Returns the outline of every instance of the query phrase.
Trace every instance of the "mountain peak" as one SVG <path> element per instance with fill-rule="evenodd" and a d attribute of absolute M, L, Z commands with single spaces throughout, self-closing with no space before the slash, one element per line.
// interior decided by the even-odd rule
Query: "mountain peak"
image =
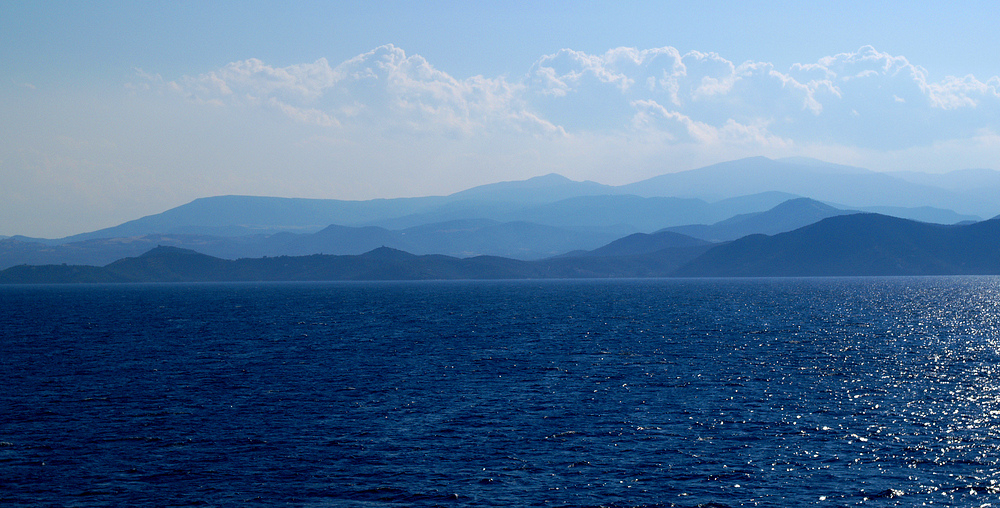
<path fill-rule="evenodd" d="M 872 173 L 872 171 L 864 168 L 833 163 L 813 158 L 799 156 L 776 159 L 775 162 L 797 166 L 801 168 L 808 168 L 813 171 L 821 173 L 836 174 L 857 174 Z"/>
<path fill-rule="evenodd" d="M 572 197 L 603 194 L 616 194 L 615 188 L 591 181 L 575 181 L 556 173 L 551 173 L 523 180 L 507 181 L 478 186 L 452 194 L 448 198 L 473 199 L 493 199 L 497 200 L 510 199 L 529 202 L 552 202 Z"/>
<path fill-rule="evenodd" d="M 572 180 L 564 176 L 557 173 L 549 173 L 544 175 L 533 177 L 526 180 L 524 182 L 547 183 L 557 183 L 572 182 Z"/>
<path fill-rule="evenodd" d="M 805 211 L 837 212 L 841 210 L 811 198 L 803 197 L 801 198 L 796 198 L 785 201 L 771 209 L 772 212 L 782 212 Z"/>
<path fill-rule="evenodd" d="M 156 247 L 151 249 L 138 257 L 143 258 L 147 258 L 169 256 L 177 256 L 181 255 L 188 256 L 198 256 L 211 257 L 193 250 L 179 247 L 171 246 L 157 245 Z"/>
<path fill-rule="evenodd" d="M 398 249 L 382 246 L 365 253 L 360 256 L 362 257 L 371 259 L 386 260 L 403 260 L 416 257 L 415 255 Z"/>

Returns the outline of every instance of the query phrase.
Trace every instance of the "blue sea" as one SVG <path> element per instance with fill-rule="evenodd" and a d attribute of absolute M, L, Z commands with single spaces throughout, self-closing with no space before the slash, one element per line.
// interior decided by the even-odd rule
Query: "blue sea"
<path fill-rule="evenodd" d="M 0 504 L 7 506 L 278 506 L 339 507 L 536 506 L 573 507 L 1000 506 L 1000 277 L 700 280 L 641 280 L 14 286 L 0 287 Z"/>

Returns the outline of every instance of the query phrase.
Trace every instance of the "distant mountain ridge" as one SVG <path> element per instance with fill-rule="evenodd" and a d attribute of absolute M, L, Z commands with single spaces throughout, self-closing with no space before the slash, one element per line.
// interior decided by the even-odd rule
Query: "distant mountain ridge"
<path fill-rule="evenodd" d="M 56 264 L 60 263 L 102 265 L 124 257 L 137 256 L 158 245 L 186 248 L 224 259 L 287 255 L 331 254 L 340 255 L 360 254 L 381 246 L 387 246 L 417 254 L 445 254 L 461 258 L 487 254 L 522 259 L 540 259 L 573 250 L 596 248 L 622 236 L 617 230 L 577 231 L 525 222 L 502 223 L 487 219 L 469 219 L 417 226 L 401 230 L 389 230 L 376 226 L 353 227 L 330 225 L 315 233 L 299 234 L 284 232 L 268 235 L 259 234 L 238 237 L 177 234 L 155 234 L 133 237 L 87 240 L 51 245 L 17 239 L 0 240 L 0 269 L 21 264 Z"/>
<path fill-rule="evenodd" d="M 490 256 L 461 258 L 439 255 L 418 256 L 382 246 L 365 254 L 346 256 L 315 255 L 292 257 L 288 256 L 224 260 L 185 249 L 159 246 L 141 255 L 122 259 L 101 267 L 71 265 L 17 266 L 0 271 L 0 283 L 141 282 L 476 279 L 635 277 L 731 277 L 954 275 L 1000 275 L 1000 217 L 968 225 L 930 224 L 876 214 L 861 213 L 833 216 L 802 228 L 771 236 L 756 234 L 723 244 L 709 244 L 671 232 L 626 237 L 589 253 L 529 261 Z"/>
<path fill-rule="evenodd" d="M 359 201 L 345 201 L 341 200 L 228 195 L 197 199 L 187 204 L 156 214 L 129 221 L 118 226 L 64 238 L 63 241 L 75 241 L 102 238 L 140 236 L 150 234 L 190 234 L 224 236 L 239 236 L 253 234 L 269 234 L 283 231 L 302 232 L 314 232 L 335 223 L 361 224 L 387 216 L 409 214 L 444 202 L 444 198 L 436 197 Z"/>
<path fill-rule="evenodd" d="M 552 173 L 520 181 L 509 181 L 483 185 L 475 187 L 449 195 L 449 199 L 456 200 L 488 199 L 495 201 L 511 201 L 529 203 L 546 203 L 579 196 L 613 194 L 617 192 L 615 187 L 590 181 L 575 181 L 558 174 Z"/>
<path fill-rule="evenodd" d="M 0 271 L 0 284 L 156 282 L 299 281 L 491 279 L 629 277 L 663 277 L 699 253 L 690 251 L 674 254 L 669 250 L 645 256 L 631 256 L 616 258 L 558 259 L 524 261 L 492 256 L 461 258 L 439 255 L 415 255 L 386 247 L 381 247 L 360 255 L 338 256 L 324 255 L 288 256 L 226 260 L 175 247 L 159 246 L 139 256 L 121 259 L 103 267 L 71 265 L 20 265 Z"/>
<path fill-rule="evenodd" d="M 1000 191 L 1000 180 L 988 187 L 995 193 L 984 195 L 982 187 L 971 193 L 960 189 L 935 186 L 933 181 L 918 182 L 884 173 L 803 158 L 773 160 L 763 157 L 752 157 L 712 165 L 692 170 L 666 174 L 619 187 L 622 191 L 642 196 L 669 195 L 711 200 L 768 191 L 781 191 L 825 202 L 834 202 L 853 208 L 872 206 L 910 207 L 931 206 L 984 217 L 995 216 L 999 212 L 995 191 Z"/>
<path fill-rule="evenodd" d="M 660 176 L 623 186 L 609 186 L 590 181 L 578 182 L 553 173 L 520 181 L 490 183 L 445 196 L 353 201 L 245 196 L 221 196 L 197 199 L 185 205 L 109 228 L 55 240 L 16 237 L 0 239 L 0 269 L 20 264 L 68 263 L 102 265 L 117 259 L 136 256 L 156 245 L 176 246 L 227 259 L 268 256 L 321 254 L 356 255 L 384 245 L 416 254 L 442 254 L 454 257 L 489 255 L 530 261 L 573 252 L 588 252 L 627 236 L 668 230 L 712 242 L 731 241 L 749 234 L 778 234 L 848 211 L 869 211 L 928 222 L 969 223 L 1000 213 L 1000 171 L 968 170 L 939 175 L 905 172 L 890 174 L 803 158 L 772 159 L 753 157 Z M 637 236 L 629 241 L 656 245 L 656 238 Z"/>
<path fill-rule="evenodd" d="M 858 212 L 850 210 L 842 210 L 808 198 L 799 198 L 786 201 L 767 211 L 738 215 L 711 225 L 691 225 L 666 228 L 665 231 L 671 231 L 712 242 L 731 241 L 752 234 L 762 234 L 771 235 L 793 230 L 819 221 L 825 218 Z"/>
<path fill-rule="evenodd" d="M 56 264 L 60 263 L 102 265 L 124 257 L 136 256 L 158 245 L 182 247 L 225 259 L 285 255 L 332 254 L 341 255 L 360 254 L 381 246 L 387 246 L 417 254 L 443 254 L 459 257 L 493 255 L 525 260 L 539 259 L 579 250 L 588 251 L 635 232 L 635 227 L 616 223 L 627 217 L 622 213 L 643 209 L 650 224 L 658 224 L 660 216 L 673 213 L 680 207 L 674 218 L 715 217 L 740 209 L 765 205 L 785 196 L 778 192 L 732 199 L 710 205 L 698 200 L 679 200 L 614 196 L 602 198 L 615 203 L 633 203 L 635 207 L 597 218 L 586 212 L 585 203 L 562 207 L 563 222 L 570 225 L 562 228 L 523 221 L 502 223 L 489 219 L 466 219 L 419 225 L 396 231 L 374 226 L 354 227 L 331 225 L 309 234 L 283 232 L 270 235 L 222 236 L 180 234 L 161 234 L 105 239 L 92 239 L 59 244 L 47 244 L 17 239 L 0 240 L 0 269 L 21 264 Z M 684 208 L 684 203 L 693 203 L 697 213 Z"/>
<path fill-rule="evenodd" d="M 765 193 L 708 204 L 702 201 L 628 196 L 606 196 L 573 198 L 556 203 L 559 214 L 549 214 L 554 222 L 562 221 L 567 227 L 550 226 L 524 221 L 502 223 L 489 219 L 466 219 L 419 225 L 396 231 L 374 226 L 353 227 L 332 225 L 308 234 L 282 232 L 270 235 L 220 236 L 180 234 L 155 234 L 132 237 L 91 239 L 60 244 L 48 244 L 15 238 L 0 240 L 0 269 L 21 264 L 70 264 L 103 265 L 124 257 L 137 256 L 156 245 L 175 246 L 226 259 L 287 255 L 297 256 L 313 254 L 357 255 L 384 245 L 416 254 L 443 254 L 455 257 L 490 255 L 525 260 L 539 259 L 564 254 L 605 255 L 593 250 L 605 244 L 620 245 L 659 245 L 664 236 L 636 232 L 632 225 L 616 223 L 639 209 L 646 215 L 639 224 L 657 224 L 663 215 L 673 215 L 673 220 L 719 216 L 739 209 L 761 206 L 785 197 L 782 193 Z M 856 212 L 837 209 L 808 198 L 797 198 L 782 202 L 767 211 L 736 215 L 711 225 L 694 224 L 663 229 L 709 242 L 729 241 L 750 234 L 773 234 L 792 230 L 830 216 Z M 585 204 L 603 201 L 620 205 L 619 212 L 596 216 L 604 207 L 588 209 Z"/>
<path fill-rule="evenodd" d="M 698 199 L 716 207 L 718 214 L 696 220 L 667 220 L 650 230 L 633 225 L 633 232 L 649 232 L 662 228 L 695 223 L 710 224 L 738 214 L 764 211 L 780 201 L 722 212 L 721 201 L 739 197 L 775 193 L 789 197 L 805 197 L 847 208 L 893 207 L 898 214 L 909 208 L 930 207 L 953 211 L 966 216 L 990 217 L 1000 213 L 1000 172 L 989 170 L 961 170 L 939 176 L 912 172 L 882 173 L 805 158 L 768 159 L 763 157 L 751 157 L 675 173 L 668 173 L 627 185 L 611 186 L 588 181 L 577 182 L 553 173 L 521 181 L 487 184 L 445 196 L 437 196 L 357 201 L 247 196 L 222 196 L 201 198 L 161 213 L 139 218 L 114 227 L 54 240 L 19 238 L 44 243 L 64 243 L 98 238 L 131 237 L 153 234 L 190 234 L 220 236 L 240 236 L 252 234 L 271 234 L 282 231 L 312 233 L 333 224 L 352 227 L 373 226 L 397 229 L 450 220 L 491 219 L 500 222 L 524 221 L 559 227 L 566 227 L 548 215 L 571 214 L 567 209 L 584 206 L 622 205 L 606 196 L 634 195 L 643 198 Z M 564 208 L 551 206 L 555 203 L 575 199 L 564 203 Z M 635 211 L 632 217 L 643 217 L 642 211 Z"/>

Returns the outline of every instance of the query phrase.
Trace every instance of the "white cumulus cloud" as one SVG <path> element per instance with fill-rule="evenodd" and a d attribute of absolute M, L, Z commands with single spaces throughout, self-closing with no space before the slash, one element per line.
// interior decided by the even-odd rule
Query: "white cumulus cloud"
<path fill-rule="evenodd" d="M 967 76 L 931 80 L 929 72 L 900 55 L 891 55 L 869 46 L 780 68 L 765 60 L 732 61 L 721 54 L 699 51 L 682 52 L 671 46 L 650 49 L 616 48 L 595 54 L 566 48 L 540 57 L 519 76 L 453 76 L 423 57 L 388 44 L 335 64 L 324 59 L 281 67 L 256 59 L 229 63 L 212 71 L 168 81 L 140 71 L 132 93 L 185 98 L 190 106 L 211 111 L 269 115 L 275 126 L 284 122 L 283 134 L 299 138 L 289 143 L 312 155 L 298 156 L 317 172 L 325 165 L 356 167 L 361 160 L 379 166 L 383 177 L 417 164 L 406 156 L 421 152 L 423 164 L 435 167 L 435 176 L 452 182 L 485 183 L 496 178 L 471 176 L 476 170 L 509 161 L 525 177 L 552 171 L 577 171 L 579 176 L 593 178 L 608 161 L 629 160 L 636 179 L 661 172 L 664 159 L 712 162 L 732 157 L 845 154 L 845 162 L 858 164 L 857 153 L 917 153 L 916 147 L 961 145 L 947 142 L 1000 131 L 1000 78 Z M 363 177 L 352 174 L 350 180 L 364 186 Z"/>
<path fill-rule="evenodd" d="M 400 48 L 388 44 L 331 67 L 325 58 L 311 63 L 276 68 L 256 59 L 231 63 L 215 71 L 195 76 L 189 76 L 163 85 L 197 102 L 238 106 L 262 106 L 274 108 L 296 121 L 327 127 L 340 127 L 350 124 L 418 132 L 474 133 L 477 129 L 502 127 L 547 132 L 557 131 L 556 127 L 526 109 L 522 97 L 523 84 L 509 82 L 503 78 L 487 78 L 480 76 L 459 79 L 437 69 L 420 55 L 408 55 Z"/>
<path fill-rule="evenodd" d="M 662 130 L 662 139 L 675 143 L 743 142 L 744 136 L 766 143 L 781 139 L 781 144 L 829 142 L 896 149 L 969 134 L 983 128 L 999 130 L 1000 78 L 950 77 L 932 82 L 926 70 L 903 57 L 886 53 L 869 46 L 781 69 L 766 61 L 733 62 L 716 53 L 695 51 L 683 53 L 670 46 L 650 49 L 615 48 L 598 55 L 569 49 L 541 56 L 522 77 L 455 77 L 434 67 L 430 61 L 388 44 L 333 66 L 325 59 L 277 68 L 257 59 L 234 62 L 208 73 L 159 84 L 197 102 L 219 106 L 270 108 L 295 121 L 320 127 L 403 135 L 488 136 L 502 131 L 539 135 L 593 132 L 617 133 L 639 129 Z"/>

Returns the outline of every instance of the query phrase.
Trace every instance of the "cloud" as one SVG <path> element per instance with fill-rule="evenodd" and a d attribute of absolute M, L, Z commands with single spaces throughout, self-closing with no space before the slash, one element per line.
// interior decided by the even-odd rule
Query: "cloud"
<path fill-rule="evenodd" d="M 521 98 L 523 85 L 496 78 L 473 77 L 457 79 L 435 68 L 420 55 L 407 55 L 402 49 L 387 44 L 332 67 L 325 58 L 311 63 L 276 68 L 256 59 L 231 63 L 215 71 L 160 84 L 159 88 L 172 90 L 198 103 L 242 107 L 268 107 L 296 121 L 324 127 L 380 127 L 385 130 L 425 133 L 473 134 L 476 130 L 499 128 L 556 133 L 558 128 L 529 111 Z"/>
<path fill-rule="evenodd" d="M 538 100 L 536 106 L 567 129 L 585 128 L 591 123 L 584 111 L 611 121 L 601 127 L 608 129 L 618 128 L 635 113 L 634 105 L 646 104 L 650 101 L 665 104 L 691 118 L 719 128 L 733 122 L 743 125 L 782 122 L 806 114 L 816 115 L 822 112 L 821 96 L 837 94 L 826 76 L 800 81 L 788 74 L 777 72 L 770 63 L 752 61 L 736 64 L 717 54 L 694 51 L 683 54 L 671 47 L 640 51 L 628 48 L 619 48 L 598 56 L 567 50 L 542 57 L 532 68 L 528 81 Z M 565 115 L 567 109 L 574 114 Z"/>
<path fill-rule="evenodd" d="M 409 55 L 394 45 L 385 45 L 333 66 L 325 59 L 277 68 L 255 58 L 231 63 L 211 72 L 164 83 L 158 76 L 143 76 L 145 84 L 177 93 L 197 103 L 222 107 L 266 108 L 296 122 L 355 134 L 376 132 L 385 136 L 440 136 L 464 138 L 510 133 L 538 136 L 578 135 L 589 132 L 609 134 L 646 129 L 668 143 L 744 143 L 748 138 L 765 145 L 789 146 L 827 142 L 876 149 L 899 149 L 972 134 L 981 128 L 999 129 L 1000 78 L 952 77 L 932 82 L 927 71 L 901 56 L 881 52 L 869 46 L 781 69 L 766 61 L 733 62 L 716 53 L 692 51 L 683 54 L 671 46 L 651 49 L 615 48 L 598 55 L 566 48 L 540 58 L 518 79 L 475 76 L 460 79 L 440 70 L 419 55 Z"/>

